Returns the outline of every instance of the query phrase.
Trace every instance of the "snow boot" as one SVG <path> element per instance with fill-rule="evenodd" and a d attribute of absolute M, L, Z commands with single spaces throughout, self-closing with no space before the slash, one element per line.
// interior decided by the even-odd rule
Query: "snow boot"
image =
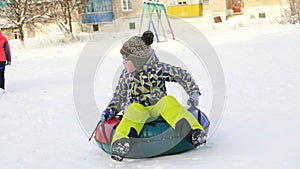
<path fill-rule="evenodd" d="M 205 145 L 207 136 L 205 132 L 200 130 L 195 130 L 191 132 L 191 142 L 194 147 L 195 148 L 199 147 L 203 147 Z"/>
<path fill-rule="evenodd" d="M 115 141 L 112 145 L 112 153 L 111 158 L 117 161 L 122 161 L 125 156 L 127 155 L 130 150 L 131 146 L 130 140 L 127 138 L 122 138 L 120 139 Z"/>

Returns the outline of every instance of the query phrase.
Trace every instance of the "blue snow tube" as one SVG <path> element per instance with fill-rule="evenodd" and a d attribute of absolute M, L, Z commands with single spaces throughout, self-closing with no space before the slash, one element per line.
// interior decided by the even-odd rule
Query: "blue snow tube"
<path fill-rule="evenodd" d="M 141 158 L 158 156 L 165 155 L 174 154 L 190 150 L 195 148 L 187 140 L 183 138 L 172 128 L 169 125 L 162 117 L 155 119 L 149 119 L 146 123 L 138 138 L 132 138 L 133 145 L 130 151 L 126 156 L 128 158 Z M 107 121 L 101 125 L 97 127 L 95 135 L 95 139 L 99 147 L 106 153 L 111 154 L 111 148 L 110 150 L 111 141 L 115 132 L 115 129 L 119 122 L 118 118 L 114 118 Z M 191 112 L 203 127 L 207 134 L 209 127 L 210 123 L 207 117 L 203 112 L 198 109 L 194 108 L 187 109 Z"/>

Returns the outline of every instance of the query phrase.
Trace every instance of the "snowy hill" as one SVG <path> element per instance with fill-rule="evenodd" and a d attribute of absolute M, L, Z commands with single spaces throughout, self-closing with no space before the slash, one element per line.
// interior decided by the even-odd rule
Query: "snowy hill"
<path fill-rule="evenodd" d="M 217 55 L 221 64 L 225 80 L 225 108 L 218 119 L 211 119 L 215 125 L 214 132 L 210 134 L 207 145 L 200 149 L 170 156 L 145 159 L 127 159 L 122 163 L 113 162 L 108 155 L 101 151 L 94 142 L 88 142 L 88 137 L 98 120 L 99 113 L 106 105 L 111 96 L 117 75 L 121 68 L 121 57 L 118 57 L 119 47 L 128 35 L 112 36 L 113 33 L 95 33 L 89 42 L 57 43 L 45 43 L 45 45 L 32 45 L 26 49 L 20 49 L 15 41 L 11 41 L 13 60 L 12 66 L 6 68 L 7 92 L 0 99 L 0 162 L 1 168 L 10 169 L 64 169 L 68 168 L 77 169 L 107 168 L 142 169 L 174 169 L 185 168 L 196 169 L 200 168 L 211 169 L 296 169 L 300 168 L 299 158 L 300 154 L 300 135 L 297 130 L 300 126 L 300 119 L 298 99 L 300 99 L 300 59 L 299 55 L 300 31 L 299 25 L 279 25 L 263 20 L 237 20 L 216 24 L 200 25 L 195 18 L 186 20 L 187 25 L 193 25 L 202 32 L 211 44 Z M 170 40 L 166 42 L 153 44 L 153 48 L 160 52 L 162 60 L 170 61 L 185 65 L 195 75 L 203 93 L 200 107 L 210 115 L 212 108 L 214 92 L 210 82 L 211 78 L 205 68 L 193 63 L 192 52 L 184 46 L 184 42 Z M 86 80 L 94 79 L 91 88 L 78 92 L 74 86 L 77 76 L 78 67 L 83 65 L 79 63 L 89 63 L 83 67 L 98 70 L 85 75 Z M 92 93 L 92 101 L 98 106 L 94 109 L 85 108 L 86 104 L 80 105 L 75 101 L 80 93 L 84 99 Z M 181 59 L 178 55 L 175 60 L 163 56 L 165 50 L 171 52 L 168 54 L 183 55 L 189 59 Z M 102 57 L 96 50 L 103 50 L 107 57 L 102 59 L 98 64 L 92 62 L 93 58 Z M 184 103 L 186 97 L 179 92 L 175 93 Z M 170 86 L 171 91 L 176 91 L 177 86 Z M 188 37 L 192 32 L 184 32 Z M 181 34 L 175 30 L 175 36 Z M 111 45 L 112 41 L 118 42 Z"/>

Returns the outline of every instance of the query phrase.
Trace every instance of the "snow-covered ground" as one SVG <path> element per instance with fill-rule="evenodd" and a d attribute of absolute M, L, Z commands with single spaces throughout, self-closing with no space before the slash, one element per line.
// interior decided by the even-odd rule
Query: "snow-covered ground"
<path fill-rule="evenodd" d="M 88 142 L 90 131 L 86 130 L 95 126 L 97 122 L 97 118 L 90 122 L 90 126 L 86 126 L 78 113 L 77 105 L 74 101 L 74 80 L 78 66 L 78 61 L 87 48 L 87 41 L 68 43 L 55 39 L 43 38 L 29 39 L 27 49 L 20 49 L 15 41 L 11 41 L 13 60 L 13 65 L 6 68 L 7 93 L 0 97 L 0 167 L 6 169 L 64 169 L 69 168 L 76 169 L 113 168 L 136 169 L 179 169 L 183 168 L 228 169 L 300 169 L 299 159 L 300 153 L 300 132 L 297 130 L 300 126 L 299 100 L 300 86 L 300 25 L 278 25 L 265 20 L 249 20 L 241 19 L 229 20 L 221 24 L 199 24 L 196 18 L 186 20 L 188 24 L 192 24 L 202 32 L 210 42 L 218 55 L 224 74 L 226 99 L 221 121 L 216 128 L 214 133 L 210 135 L 207 145 L 200 149 L 175 155 L 144 159 L 127 159 L 122 163 L 113 162 L 108 155 L 101 151 L 94 142 Z M 94 95 L 99 111 L 103 109 L 112 94 L 114 79 L 121 66 L 121 59 L 117 55 L 121 43 L 117 43 L 105 54 L 115 56 L 101 61 L 102 65 L 98 66 L 95 76 Z M 208 114 L 211 110 L 212 90 L 210 86 L 210 77 L 200 68 L 199 76 L 203 75 L 198 81 L 203 94 L 200 105 Z M 183 44 L 170 41 L 154 44 L 153 48 L 158 50 L 162 49 L 182 53 L 189 53 Z M 92 44 L 89 48 L 103 48 L 105 42 L 109 42 L 112 34 L 99 33 L 89 37 Z M 190 62 L 186 55 L 185 64 L 194 75 L 199 75 L 194 70 L 199 69 L 199 65 Z M 87 116 L 98 116 L 98 112 L 85 111 Z M 112 68 L 111 72 L 107 71 L 105 65 Z M 89 52 L 95 57 L 99 57 L 97 53 Z M 109 89 L 105 93 L 101 93 L 103 88 Z"/>

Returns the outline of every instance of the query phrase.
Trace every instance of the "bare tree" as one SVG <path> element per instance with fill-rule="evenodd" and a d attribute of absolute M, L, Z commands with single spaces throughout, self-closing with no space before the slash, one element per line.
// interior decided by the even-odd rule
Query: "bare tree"
<path fill-rule="evenodd" d="M 72 17 L 72 13 L 79 5 L 83 3 L 83 1 L 81 0 L 57 0 L 54 2 L 53 9 L 53 10 L 50 15 L 52 19 L 54 19 L 57 24 L 62 31 L 63 31 L 65 35 L 68 35 L 72 37 L 70 38 L 73 38 L 73 34 Z"/>
<path fill-rule="evenodd" d="M 300 23 L 300 0 L 290 0 L 290 8 L 292 20 L 293 24 Z"/>
<path fill-rule="evenodd" d="M 47 13 L 52 5 L 51 3 L 44 3 L 44 1 L 30 0 L 3 0 L 6 4 L 5 6 L 0 8 L 0 13 L 1 17 L 5 18 L 7 22 L 6 24 L 10 25 L 10 26 L 18 29 L 19 33 L 19 37 L 21 41 L 22 46 L 25 47 L 24 40 L 24 26 L 28 24 L 32 25 L 36 22 L 40 22 L 48 19 Z"/>
<path fill-rule="evenodd" d="M 285 9 L 284 8 L 283 20 L 280 22 L 284 24 L 287 23 L 293 24 L 300 23 L 300 0 L 289 0 L 289 8 Z"/>

